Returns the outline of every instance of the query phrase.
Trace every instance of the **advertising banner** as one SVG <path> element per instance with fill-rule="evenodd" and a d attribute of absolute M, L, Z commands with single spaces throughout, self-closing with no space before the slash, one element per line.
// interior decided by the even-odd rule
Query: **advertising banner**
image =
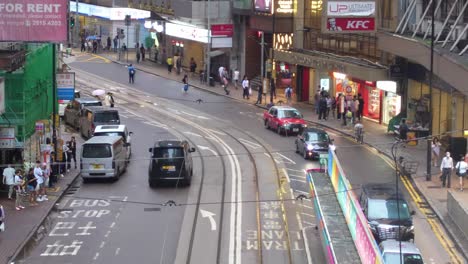
<path fill-rule="evenodd" d="M 75 73 L 57 73 L 56 75 L 57 85 L 57 89 L 58 99 L 60 103 L 65 103 L 69 101 L 74 99 L 75 87 Z"/>
<path fill-rule="evenodd" d="M 329 1 L 327 7 L 327 16 L 340 16 L 353 17 L 355 16 L 360 17 L 371 16 L 375 16 L 376 6 L 374 1 Z"/>
<path fill-rule="evenodd" d="M 11 127 L 1 127 L 0 130 L 0 149 L 7 148 L 14 148 L 16 145 L 15 132 L 15 128 Z"/>
<path fill-rule="evenodd" d="M 167 35 L 190 40 L 204 43 L 208 43 L 208 30 L 206 29 L 189 26 L 179 24 L 171 23 L 166 23 L 166 27 L 165 29 L 166 35 Z"/>
<path fill-rule="evenodd" d="M 4 3 L 5 1 L 0 2 L 0 41 L 20 41 L 43 42 L 61 42 L 67 40 L 67 0 L 43 0 L 39 1 L 33 0 L 16 0 Z"/>
<path fill-rule="evenodd" d="M 233 34 L 233 24 L 218 24 L 216 25 L 212 25 L 211 28 L 211 35 L 214 36 L 222 36 L 231 37 Z"/>
<path fill-rule="evenodd" d="M 272 0 L 254 0 L 255 6 L 255 11 L 271 13 L 272 11 Z"/>
<path fill-rule="evenodd" d="M 374 31 L 375 29 L 375 18 L 328 18 L 327 21 L 327 30 L 330 31 L 353 31 L 351 32 L 360 31 Z"/>

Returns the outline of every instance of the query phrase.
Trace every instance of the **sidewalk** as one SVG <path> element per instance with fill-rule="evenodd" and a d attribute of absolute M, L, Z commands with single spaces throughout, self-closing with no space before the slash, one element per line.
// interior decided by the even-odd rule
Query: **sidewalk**
<path fill-rule="evenodd" d="M 451 188 L 442 188 L 441 183 L 439 179 L 440 171 L 439 167 L 431 167 L 432 174 L 431 181 L 426 181 L 426 156 L 427 150 L 426 141 L 419 141 L 418 146 L 408 146 L 398 148 L 398 156 L 402 156 L 406 162 L 415 162 L 419 163 L 416 173 L 410 176 L 410 180 L 417 191 L 427 200 L 428 205 L 423 201 L 419 201 L 419 206 L 423 208 L 430 207 L 435 213 L 455 241 L 453 241 L 466 259 L 468 256 L 468 240 L 457 226 L 452 221 L 448 215 L 447 204 L 447 195 L 448 191 L 452 192 L 462 200 L 468 201 L 468 191 L 460 192 L 458 185 L 458 177 L 453 173 L 451 180 Z M 369 146 L 393 160 L 391 153 L 391 147 L 393 142 L 395 142 L 395 135 L 387 133 L 387 127 L 379 124 L 375 122 L 364 119 L 363 123 L 365 129 L 364 142 Z M 299 102 L 293 102 L 292 105 L 303 113 L 305 119 L 308 121 L 346 135 L 353 137 L 354 134 L 352 126 L 343 127 L 340 121 L 332 118 L 326 121 L 322 120 L 318 120 L 318 116 L 314 112 L 313 106 L 307 103 Z M 136 57 L 134 52 L 129 52 L 129 63 L 132 63 L 138 70 L 180 82 L 181 76 L 176 74 L 174 71 L 170 74 L 164 65 L 148 60 L 142 61 L 136 64 Z M 200 82 L 198 76 L 189 79 L 189 84 L 194 87 L 229 97 L 241 101 L 252 104 L 256 103 L 257 95 L 257 91 L 253 91 L 250 100 L 242 99 L 242 88 L 236 89 L 231 86 L 229 95 L 226 95 L 219 83 L 212 87 Z M 126 57 L 122 56 L 122 60 L 118 62 L 118 53 L 104 53 L 98 55 L 110 59 L 115 63 L 126 64 Z M 279 101 L 286 102 L 283 94 L 278 94 L 274 101 L 276 105 Z M 269 102 L 269 95 L 263 97 L 262 104 L 258 106 L 266 109 L 266 98 Z"/>
<path fill-rule="evenodd" d="M 7 263 L 19 254 L 21 250 L 27 243 L 40 227 L 56 203 L 66 192 L 69 187 L 79 174 L 79 169 L 73 169 L 66 173 L 64 178 L 59 178 L 54 188 L 48 189 L 48 201 L 40 202 L 36 207 L 30 207 L 27 201 L 28 197 L 24 197 L 25 204 L 26 208 L 20 211 L 15 211 L 15 199 L 9 200 L 6 198 L 1 198 L 0 203 L 5 208 L 6 218 L 5 225 L 6 229 L 4 233 L 0 233 L 0 263 Z M 73 134 L 62 129 L 61 136 L 68 140 L 71 136 Z M 76 137 L 78 145 L 82 143 L 80 137 Z"/>

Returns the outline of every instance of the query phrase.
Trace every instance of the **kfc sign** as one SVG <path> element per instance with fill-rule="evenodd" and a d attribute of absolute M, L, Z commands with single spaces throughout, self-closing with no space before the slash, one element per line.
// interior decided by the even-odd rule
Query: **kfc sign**
<path fill-rule="evenodd" d="M 336 31 L 346 32 L 357 31 L 374 31 L 375 29 L 375 18 L 328 18 L 327 23 L 327 30 L 331 32 Z"/>
<path fill-rule="evenodd" d="M 336 16 L 367 17 L 375 15 L 376 5 L 374 1 L 363 1 L 359 2 L 355 1 L 351 2 L 346 2 L 342 1 L 338 2 L 333 1 L 329 1 L 327 8 L 327 16 Z"/>

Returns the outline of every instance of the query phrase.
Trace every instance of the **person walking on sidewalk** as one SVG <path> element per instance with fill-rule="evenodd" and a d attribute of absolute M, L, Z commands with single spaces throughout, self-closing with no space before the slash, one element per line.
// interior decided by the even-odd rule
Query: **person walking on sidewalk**
<path fill-rule="evenodd" d="M 455 169 L 456 167 L 456 173 L 459 178 L 459 185 L 460 191 L 463 191 L 464 187 L 464 185 L 463 181 L 467 174 L 468 165 L 465 161 L 464 159 L 464 155 L 461 155 L 460 157 L 460 161 L 456 164 Z"/>
<path fill-rule="evenodd" d="M 228 89 L 228 83 L 227 74 L 225 74 L 224 76 L 223 74 L 222 81 L 223 85 L 222 86 L 227 96 L 228 95 L 230 94 L 230 91 Z"/>
<path fill-rule="evenodd" d="M 16 194 L 15 207 L 17 211 L 18 211 L 22 209 L 25 209 L 22 199 L 22 187 L 21 187 L 24 183 L 24 181 L 22 175 L 22 171 L 19 169 L 17 169 L 15 173 L 14 179 L 15 187 L 15 196 Z"/>
<path fill-rule="evenodd" d="M 446 152 L 446 156 L 443 158 L 441 163 L 440 170 L 442 173 L 441 177 L 442 183 L 442 187 L 446 187 L 446 182 L 448 177 L 451 177 L 452 170 L 454 166 L 453 165 L 453 160 L 450 155 L 450 152 Z M 450 184 L 450 178 L 448 181 L 449 181 Z"/>
<path fill-rule="evenodd" d="M 285 90 L 285 95 L 287 102 L 288 105 L 291 105 L 292 98 L 293 92 L 293 90 L 289 84 Z"/>
<path fill-rule="evenodd" d="M 37 198 L 37 194 L 36 190 L 37 186 L 38 185 L 37 180 L 34 174 L 34 168 L 30 168 L 27 175 L 26 179 L 27 183 L 27 187 L 29 194 L 29 202 L 30 206 L 34 206 L 37 205 L 36 198 Z"/>
<path fill-rule="evenodd" d="M 142 61 L 146 60 L 145 59 L 145 49 L 143 44 L 140 45 L 141 60 Z"/>
<path fill-rule="evenodd" d="M 106 42 L 107 46 L 106 47 L 109 52 L 110 50 L 112 41 L 110 36 L 108 36 L 107 40 L 107 44 Z"/>
<path fill-rule="evenodd" d="M 276 99 L 276 89 L 275 82 L 274 78 L 271 78 L 270 81 L 270 100 L 271 102 L 275 101 L 273 99 L 277 100 Z"/>
<path fill-rule="evenodd" d="M 14 188 L 14 182 L 15 171 L 14 167 L 13 169 L 11 164 L 8 164 L 7 169 L 6 167 L 3 171 L 3 184 L 8 186 L 8 199 L 10 199 L 11 201 L 12 197 Z"/>
<path fill-rule="evenodd" d="M 318 88 L 314 96 L 314 106 L 315 112 L 318 116 L 319 114 L 319 109 L 320 93 L 320 86 L 318 86 Z"/>
<path fill-rule="evenodd" d="M 235 69 L 233 73 L 233 77 L 232 77 L 235 87 L 236 91 L 238 88 L 238 83 L 240 75 L 240 71 L 239 73 L 238 69 Z"/>
<path fill-rule="evenodd" d="M 113 51 L 116 52 L 117 52 L 118 43 L 118 39 L 116 35 L 113 40 L 113 48 L 114 46 Z"/>
<path fill-rule="evenodd" d="M 326 117 L 327 109 L 327 98 L 326 100 L 325 96 L 321 96 L 321 97 L 318 103 L 319 107 L 319 115 L 318 120 L 325 119 L 323 120 L 327 120 L 327 115 Z"/>
<path fill-rule="evenodd" d="M 66 171 L 68 172 L 70 168 L 69 159 L 69 154 L 70 150 L 68 146 L 68 142 L 65 142 L 62 146 L 63 157 L 62 159 L 65 163 L 64 169 L 63 171 L 67 170 Z"/>
<path fill-rule="evenodd" d="M 358 108 L 358 118 L 361 122 L 361 120 L 363 116 L 364 105 L 365 103 L 363 98 L 361 94 L 359 92 L 358 95 L 358 99 L 359 103 Z"/>
<path fill-rule="evenodd" d="M 85 38 L 81 38 L 81 47 L 80 52 L 82 52 L 86 51 L 86 42 Z"/>
<path fill-rule="evenodd" d="M 190 65 L 190 72 L 192 76 L 192 78 L 195 74 L 195 70 L 196 72 L 197 65 L 193 57 L 191 57 L 189 67 Z"/>
<path fill-rule="evenodd" d="M 44 179 L 43 172 L 42 170 L 40 161 L 36 161 L 36 166 L 34 169 L 34 176 L 36 180 L 36 188 L 35 190 L 37 194 L 36 202 L 42 202 L 49 199 L 48 198 L 43 196 L 44 192 L 43 187 L 44 189 Z"/>
<path fill-rule="evenodd" d="M 137 42 L 135 46 L 135 50 L 137 63 L 141 62 L 140 61 L 140 55 L 141 57 L 140 50 L 140 46 L 138 42 Z"/>
<path fill-rule="evenodd" d="M 188 91 L 189 86 L 188 81 L 188 76 L 189 75 L 185 74 L 182 80 L 183 84 L 183 89 L 184 93 L 187 93 Z"/>
<path fill-rule="evenodd" d="M 243 94 L 243 99 L 249 99 L 249 81 L 246 75 L 245 74 L 242 82 Z"/>
<path fill-rule="evenodd" d="M 168 73 L 170 74 L 172 71 L 173 65 L 173 61 L 172 57 L 168 57 L 166 61 L 167 65 Z"/>
<path fill-rule="evenodd" d="M 258 89 L 257 102 L 256 100 L 255 104 L 262 104 L 263 91 L 263 87 L 261 84 L 259 87 L 258 85 Z"/>
<path fill-rule="evenodd" d="M 131 63 L 128 67 L 129 79 L 129 83 L 134 83 L 135 76 L 136 70 Z"/>
<path fill-rule="evenodd" d="M 432 143 L 431 150 L 432 148 L 432 163 L 435 168 L 436 166 L 437 168 L 440 155 L 440 150 L 441 144 L 438 138 L 439 137 L 434 137 Z"/>

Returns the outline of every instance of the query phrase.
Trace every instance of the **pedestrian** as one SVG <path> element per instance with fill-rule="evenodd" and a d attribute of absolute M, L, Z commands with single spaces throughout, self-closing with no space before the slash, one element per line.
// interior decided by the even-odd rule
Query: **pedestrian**
<path fill-rule="evenodd" d="M 51 170 L 49 184 L 49 188 L 52 188 L 54 185 L 58 180 L 58 176 L 60 173 L 59 165 L 55 160 L 55 152 L 51 152 L 51 161 L 50 159 L 51 165 Z M 75 164 L 75 169 L 76 167 L 76 162 Z"/>
<path fill-rule="evenodd" d="M 183 86 L 183 90 L 186 94 L 187 92 L 189 87 L 188 80 L 188 76 L 189 75 L 185 74 L 182 80 L 183 84 L 184 84 Z"/>
<path fill-rule="evenodd" d="M 319 114 L 319 108 L 320 94 L 321 90 L 320 92 L 320 86 L 319 86 L 314 96 L 314 108 L 317 115 Z"/>
<path fill-rule="evenodd" d="M 167 65 L 168 73 L 170 74 L 172 71 L 173 65 L 173 61 L 172 57 L 168 57 L 166 61 Z"/>
<path fill-rule="evenodd" d="M 399 127 L 399 132 L 400 140 L 402 140 L 406 141 L 407 139 L 407 134 L 409 130 L 409 129 L 406 123 L 406 119 L 402 119 Z"/>
<path fill-rule="evenodd" d="M 86 51 L 86 40 L 83 38 L 81 38 L 81 47 L 80 51 L 82 52 Z"/>
<path fill-rule="evenodd" d="M 118 39 L 116 35 L 113 40 L 114 50 L 114 52 L 117 52 L 118 43 Z"/>
<path fill-rule="evenodd" d="M 326 114 L 327 110 L 327 101 L 325 97 L 326 96 L 321 96 L 318 103 L 319 105 L 319 118 L 317 119 L 321 120 L 322 119 L 327 120 Z"/>
<path fill-rule="evenodd" d="M 240 71 L 239 73 L 238 69 L 235 69 L 233 73 L 233 74 L 232 78 L 235 86 L 236 91 L 238 88 L 238 83 L 240 75 Z"/>
<path fill-rule="evenodd" d="M 453 165 L 453 160 L 450 155 L 450 152 L 446 152 L 446 156 L 443 158 L 441 163 L 440 170 L 442 173 L 441 177 L 442 183 L 442 187 L 445 187 L 446 185 L 447 177 L 451 177 L 451 173 L 454 166 Z M 450 187 L 450 178 L 448 181 L 448 187 Z"/>
<path fill-rule="evenodd" d="M 194 76 L 197 66 L 197 65 L 193 57 L 191 57 L 190 62 L 190 70 L 192 77 Z"/>
<path fill-rule="evenodd" d="M 231 94 L 230 93 L 230 91 L 228 89 L 228 80 L 226 75 L 223 75 L 222 80 L 223 85 L 221 86 L 223 87 L 226 94 L 227 95 Z"/>
<path fill-rule="evenodd" d="M 66 145 L 67 149 L 66 158 L 67 158 L 66 163 L 67 161 L 67 172 L 69 172 L 71 168 L 72 152 L 71 147 L 70 149 L 71 143 L 70 141 L 67 141 Z"/>
<path fill-rule="evenodd" d="M 107 41 L 107 46 L 106 47 L 109 52 L 110 50 L 112 41 L 110 36 L 108 36 Z"/>
<path fill-rule="evenodd" d="M 335 100 L 336 104 L 337 114 L 337 120 L 340 120 L 341 118 L 341 93 L 339 93 Z"/>
<path fill-rule="evenodd" d="M 114 103 L 115 103 L 112 92 L 108 92 L 105 98 L 105 103 L 106 105 L 111 107 L 112 108 L 114 107 Z"/>
<path fill-rule="evenodd" d="M 219 80 L 221 85 L 223 85 L 223 82 L 222 82 L 225 70 L 226 69 L 222 66 L 221 65 L 218 69 L 218 74 Z"/>
<path fill-rule="evenodd" d="M 464 185 L 463 181 L 465 176 L 467 175 L 468 164 L 466 163 L 464 159 L 464 155 L 461 155 L 460 157 L 460 161 L 456 164 L 455 169 L 456 167 L 456 173 L 459 178 L 459 183 L 460 191 L 463 191 Z"/>
<path fill-rule="evenodd" d="M 245 74 L 242 82 L 243 94 L 243 99 L 249 99 L 249 81 L 246 75 Z"/>
<path fill-rule="evenodd" d="M 135 46 L 135 50 L 137 63 L 141 62 L 140 61 L 141 56 L 140 51 L 140 47 L 138 41 Z"/>
<path fill-rule="evenodd" d="M 146 51 L 143 44 L 140 45 L 141 60 L 144 61 L 145 59 L 145 53 Z"/>
<path fill-rule="evenodd" d="M 332 103 L 331 110 L 333 119 L 335 119 L 338 117 L 335 115 L 337 107 L 337 103 L 335 97 L 331 96 L 329 96 L 331 99 Z"/>
<path fill-rule="evenodd" d="M 42 195 L 44 194 L 44 182 L 43 169 L 42 171 L 40 160 L 36 161 L 36 166 L 34 169 L 33 173 L 36 180 L 36 186 L 35 190 L 37 195 L 36 201 L 38 202 L 42 202 L 48 200 L 46 196 Z"/>
<path fill-rule="evenodd" d="M 12 197 L 14 189 L 14 182 L 15 170 L 10 163 L 9 165 L 8 163 L 7 169 L 6 167 L 3 171 L 3 184 L 8 186 L 8 199 L 12 200 Z"/>
<path fill-rule="evenodd" d="M 330 112 L 332 112 L 333 101 L 333 97 L 332 97 L 328 95 L 327 94 L 326 100 L 327 104 L 326 119 L 328 119 L 330 115 Z M 333 114 L 332 115 L 333 117 Z"/>
<path fill-rule="evenodd" d="M 276 99 L 276 89 L 275 80 L 274 78 L 270 78 L 270 101 L 273 102 L 274 102 L 274 99 Z"/>
<path fill-rule="evenodd" d="M 34 206 L 37 205 L 36 199 L 37 195 L 36 189 L 38 184 L 37 181 L 37 180 L 34 174 L 34 168 L 30 168 L 27 175 L 26 180 L 27 187 L 29 194 L 29 202 L 30 206 Z"/>
<path fill-rule="evenodd" d="M 180 74 L 180 68 L 179 70 L 180 64 L 180 58 L 179 54 L 175 54 L 177 55 L 174 55 L 173 59 L 173 63 L 175 68 L 176 74 Z"/>
<path fill-rule="evenodd" d="M 431 147 L 432 151 L 432 163 L 434 167 L 436 167 L 438 166 L 438 162 L 440 155 L 440 150 L 441 144 L 438 138 L 439 137 L 434 137 L 432 143 Z"/>
<path fill-rule="evenodd" d="M 358 108 L 358 116 L 359 120 L 361 120 L 363 116 L 364 106 L 365 103 L 363 98 L 361 94 L 359 92 L 358 95 L 358 99 L 359 103 Z"/>
<path fill-rule="evenodd" d="M 128 68 L 129 78 L 129 83 L 134 83 L 136 70 L 133 66 L 132 64 L 129 64 Z"/>
<path fill-rule="evenodd" d="M 97 53 L 98 44 L 96 40 L 95 39 L 92 43 L 92 49 L 93 47 L 92 53 L 96 53 L 95 54 Z"/>
<path fill-rule="evenodd" d="M 356 114 L 356 109 L 357 109 L 355 104 L 355 100 L 353 100 L 357 98 L 353 98 L 353 99 L 348 100 L 347 105 L 350 110 L 351 114 L 351 123 L 354 123 L 355 118 Z"/>
<path fill-rule="evenodd" d="M 354 123 L 358 118 L 360 121 L 359 114 L 359 106 L 360 102 L 357 96 L 354 96 L 353 104 L 354 110 L 354 114 L 353 119 Z"/>
<path fill-rule="evenodd" d="M 258 87 L 258 91 L 257 100 L 255 104 L 262 104 L 263 90 L 263 86 L 261 85 L 259 86 Z"/>
<path fill-rule="evenodd" d="M 285 90 L 285 95 L 287 102 L 288 105 L 291 105 L 293 90 L 291 86 L 289 84 Z"/>
<path fill-rule="evenodd" d="M 15 191 L 16 198 L 15 203 L 15 207 L 17 211 L 20 211 L 21 209 L 25 209 L 22 199 L 22 185 L 25 183 L 23 179 L 21 170 L 17 169 L 15 173 L 14 179 Z"/>
<path fill-rule="evenodd" d="M 68 155 L 70 151 L 69 147 L 68 146 L 68 141 L 63 144 L 62 147 L 63 157 L 62 159 L 64 162 L 65 167 L 63 171 L 65 171 L 69 172 L 70 166 L 69 168 L 70 165 L 68 161 Z"/>
<path fill-rule="evenodd" d="M 47 191 L 46 191 L 50 184 L 50 178 L 51 172 L 50 168 L 49 168 L 47 163 L 43 163 L 42 165 L 42 169 L 44 181 L 43 186 L 43 194 L 46 198 L 47 196 Z"/>

